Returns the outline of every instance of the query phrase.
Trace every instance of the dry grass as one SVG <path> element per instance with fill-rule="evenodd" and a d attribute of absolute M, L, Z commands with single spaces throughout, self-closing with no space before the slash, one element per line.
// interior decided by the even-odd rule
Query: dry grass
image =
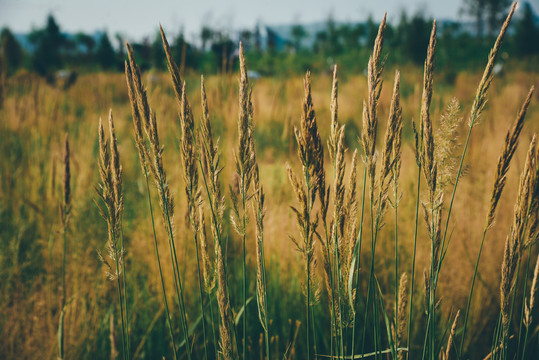
<path fill-rule="evenodd" d="M 453 309 L 465 309 L 477 250 L 487 214 L 487 227 L 491 229 L 478 270 L 480 277 L 471 305 L 467 343 L 477 343 L 477 355 L 488 354 L 490 342 L 480 342 L 481 333 L 495 327 L 499 298 L 494 292 L 500 283 L 500 265 L 504 262 L 500 292 L 506 332 L 511 327 L 507 314 L 518 266 L 517 259 L 527 243 L 522 219 L 529 218 L 532 230 L 537 218 L 531 210 L 537 205 L 517 194 L 517 175 L 524 167 L 529 184 L 532 184 L 537 166 L 525 161 L 525 148 L 518 147 L 518 138 L 528 144 L 531 134 L 539 131 L 537 94 L 528 91 L 530 85 L 538 85 L 538 74 L 509 71 L 500 81 L 491 82 L 492 56 L 484 74 L 460 74 L 454 86 L 432 91 L 432 59 L 427 61 L 424 95 L 421 96 L 421 70 L 412 68 L 396 72 L 394 79 L 381 72 L 383 64 L 380 38 L 370 62 L 370 77 L 352 76 L 338 82 L 325 74 L 307 75 L 304 88 L 300 77 L 279 82 L 261 78 L 248 87 L 240 74 L 240 90 L 237 90 L 236 78 L 207 77 L 200 87 L 197 77 L 188 74 L 183 80 L 171 64 L 172 82 L 167 74 L 143 74 L 139 79 L 133 69 L 134 61 L 127 68 L 129 90 L 120 74 L 83 76 L 66 92 L 48 87 L 37 78 L 10 79 L 0 118 L 6 142 L 0 146 L 5 155 L 0 162 L 3 248 L 0 258 L 3 285 L 0 354 L 52 358 L 57 354 L 58 305 L 63 300 L 58 289 L 74 295 L 65 312 L 65 358 L 89 358 L 111 353 L 109 322 L 114 294 L 96 273 L 102 266 L 95 255 L 108 236 L 94 204 L 92 186 L 99 182 L 95 162 L 99 148 L 96 121 L 112 107 L 116 116 L 110 152 L 122 155 L 122 168 L 113 160 L 109 170 L 123 175 L 122 190 L 113 190 L 108 196 L 114 205 L 123 189 L 125 207 L 123 227 L 127 250 L 125 262 L 129 276 L 138 281 L 128 284 L 132 348 L 142 357 L 159 348 L 171 348 L 163 315 L 163 298 L 169 298 L 172 329 L 180 323 L 172 290 L 181 275 L 185 301 L 186 324 L 192 325 L 200 311 L 197 276 L 204 282 L 206 305 L 216 296 L 221 320 L 218 351 L 226 358 L 236 358 L 241 344 L 239 332 L 236 340 L 233 311 L 244 306 L 240 279 L 243 245 L 231 234 L 229 193 L 225 198 L 221 189 L 239 175 L 240 202 L 236 216 L 241 238 L 244 236 L 247 269 L 256 274 L 257 281 L 248 282 L 247 295 L 258 297 L 261 324 L 256 319 L 256 306 L 247 315 L 246 351 L 252 354 L 260 347 L 271 349 L 272 358 L 284 354 L 304 359 L 307 324 L 296 325 L 296 320 L 305 321 L 303 306 L 298 294 L 302 290 L 297 279 L 303 279 L 316 324 L 329 323 L 329 308 L 346 330 L 335 330 L 335 335 L 346 334 L 347 297 L 326 302 L 326 290 L 319 294 L 317 279 L 328 278 L 326 289 L 347 292 L 359 222 L 352 222 L 358 217 L 362 186 L 369 186 L 370 198 L 381 200 L 380 206 L 386 215 L 378 240 L 374 273 L 384 293 L 385 309 L 395 309 L 397 347 L 410 335 L 416 344 L 425 326 L 418 300 L 423 298 L 417 288 L 413 302 L 407 304 L 406 274 L 396 290 L 393 239 L 396 225 L 389 220 L 398 201 L 398 271 L 410 274 L 415 212 L 416 161 L 410 119 L 420 114 L 421 155 L 428 186 L 419 196 L 426 199 L 426 218 L 431 231 L 421 225 L 418 232 L 417 265 L 418 273 L 424 268 L 437 270 L 442 239 L 437 188 L 452 185 L 451 180 L 442 181 L 442 170 L 450 169 L 452 148 L 464 142 L 461 113 L 471 112 L 471 126 L 475 126 L 480 113 L 482 126 L 473 131 L 449 226 L 452 240 L 440 272 L 435 297 L 444 299 L 439 312 L 446 315 Z M 177 261 L 162 261 L 163 283 L 161 285 L 151 239 L 154 236 L 146 202 L 145 178 L 141 175 L 140 162 L 159 192 L 151 198 L 160 202 L 165 222 L 172 220 L 170 227 L 156 222 L 157 248 L 164 257 L 171 253 L 165 239 L 174 233 Z M 59 203 L 70 203 L 65 288 L 59 284 L 62 224 L 55 213 Z M 70 132 L 70 191 L 61 191 L 62 128 Z M 451 327 L 443 358 L 454 357 L 460 344 L 457 317 L 442 324 Z M 361 243 L 363 255 L 359 290 L 365 301 L 371 246 L 368 241 Z M 415 318 L 420 326 L 409 335 L 404 332 L 406 305 L 415 307 Z M 242 194 L 253 203 L 253 222 L 243 224 Z M 310 330 L 311 349 L 329 349 L 319 331 Z M 202 356 L 201 330 L 194 341 L 193 358 Z M 361 105 L 357 102 L 365 98 L 364 131 L 359 142 Z M 290 175 L 292 188 L 283 164 L 288 160 L 301 176 Z M 446 127 L 450 142 L 443 144 L 435 129 Z M 296 233 L 300 253 L 294 252 L 288 236 Z M 198 276 L 193 255 L 200 247 L 201 268 Z M 511 218 L 513 199 L 520 198 L 518 214 Z M 526 321 L 533 335 L 533 311 L 527 310 Z M 361 175 L 365 156 L 368 174 L 366 185 Z M 503 250 L 505 234 L 510 233 L 506 254 Z M 259 333 L 265 332 L 266 345 L 259 344 Z M 299 203 L 296 219 L 289 205 Z M 472 104 L 470 101 L 479 82 L 481 88 Z M 199 234 L 200 244 L 193 243 L 193 230 Z M 323 155 L 323 145 L 328 140 L 329 155 Z M 178 166 L 178 143 L 184 162 Z M 183 331 L 173 334 L 180 345 Z M 534 195 L 534 185 L 521 185 Z M 292 129 L 298 124 L 296 147 Z M 389 191 L 392 183 L 399 182 L 394 194 Z M 173 121 L 180 105 L 180 123 Z M 338 324 L 323 327 L 325 335 Z M 345 151 L 363 146 L 366 152 Z M 365 216 L 366 230 L 374 224 Z M 381 89 L 382 80 L 394 86 Z M 484 93 L 489 88 L 489 100 L 486 106 Z M 155 340 L 153 331 L 167 340 Z M 282 301 L 286 308 L 277 308 L 276 301 Z M 389 300 L 395 290 L 399 299 Z M 376 120 L 387 117 L 387 125 Z M 315 268 L 319 258 L 325 265 Z M 160 287 L 171 290 L 166 296 Z"/>

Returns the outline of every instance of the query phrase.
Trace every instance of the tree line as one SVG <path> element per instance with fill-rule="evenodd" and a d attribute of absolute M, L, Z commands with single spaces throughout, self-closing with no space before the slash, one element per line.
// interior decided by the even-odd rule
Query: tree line
<path fill-rule="evenodd" d="M 351 71 L 362 71 L 375 37 L 378 25 L 370 18 L 366 23 L 348 24 L 339 24 L 329 17 L 323 29 L 310 35 L 307 28 L 299 24 L 293 25 L 286 39 L 279 39 L 269 26 L 263 39 L 259 28 L 240 31 L 234 38 L 230 33 L 206 26 L 201 29 L 198 43 L 188 42 L 183 33 L 176 34 L 171 44 L 172 53 L 181 65 L 182 71 L 193 70 L 200 73 L 215 73 L 232 71 L 236 65 L 234 61 L 238 38 L 244 45 L 250 66 L 263 75 L 302 73 L 308 68 L 315 71 L 329 69 L 334 62 Z M 2 67 L 10 76 L 23 68 L 45 76 L 61 69 L 71 69 L 79 72 L 102 71 L 123 71 L 124 49 L 122 36 L 117 34 L 111 39 L 106 31 L 98 36 L 81 33 L 69 35 L 63 33 L 53 16 L 49 14 L 44 28 L 34 30 L 26 37 L 29 44 L 24 47 L 7 27 L 1 31 Z M 472 33 L 463 28 L 463 24 L 457 22 L 445 23 L 438 35 L 439 41 L 438 63 L 456 71 L 482 63 L 483 48 L 487 49 L 491 41 L 491 29 L 497 28 L 507 6 L 507 0 L 465 0 L 467 12 L 474 15 L 476 32 Z M 398 21 L 387 25 L 386 46 L 391 55 L 390 62 L 421 64 L 427 47 L 432 20 L 419 13 L 409 16 L 404 12 Z M 539 27 L 535 24 L 534 13 L 529 3 L 524 3 L 522 14 L 505 46 L 519 58 L 539 55 Z M 143 70 L 152 69 L 166 70 L 165 57 L 158 31 L 155 36 L 133 44 L 133 49 Z M 307 47 L 304 40 L 309 35 L 312 40 Z"/>

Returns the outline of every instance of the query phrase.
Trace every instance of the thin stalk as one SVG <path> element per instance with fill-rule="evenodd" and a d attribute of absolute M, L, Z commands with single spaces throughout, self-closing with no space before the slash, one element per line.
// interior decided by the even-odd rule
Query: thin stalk
<path fill-rule="evenodd" d="M 307 256 L 306 275 L 307 287 L 307 291 L 306 298 L 307 296 L 306 311 L 306 317 L 307 339 L 307 360 L 310 360 L 310 343 L 309 334 L 310 330 L 309 323 L 309 317 L 310 289 L 310 285 L 309 266 L 310 256 L 309 252 L 307 252 Z"/>
<path fill-rule="evenodd" d="M 315 359 L 317 359 L 317 354 L 318 354 L 317 350 L 316 333 L 316 325 L 314 313 L 314 306 L 312 306 L 311 308 L 310 306 L 311 325 L 312 329 L 313 349 L 313 354 Z"/>
<path fill-rule="evenodd" d="M 398 283 L 399 285 L 398 276 L 398 183 L 397 178 L 395 173 L 394 180 L 395 214 L 394 220 L 395 222 L 395 285 L 394 283 L 395 289 L 395 334 L 394 351 L 395 355 L 397 354 L 398 338 L 398 296 L 399 288 Z"/>
<path fill-rule="evenodd" d="M 376 218 L 374 218 L 373 207 L 373 198 L 370 202 L 371 222 L 371 262 L 369 280 L 369 284 L 367 294 L 367 300 L 366 309 L 368 309 L 370 297 L 369 295 L 371 291 L 371 286 L 375 287 L 374 286 L 374 274 L 375 268 L 374 264 L 375 256 L 375 252 L 377 239 L 380 221 L 382 217 L 381 214 L 381 203 L 382 199 L 380 192 L 378 202 L 378 208 L 376 214 Z M 373 327 L 374 334 L 375 340 L 380 336 L 378 327 L 379 325 L 379 314 L 377 310 L 376 303 L 376 291 L 373 297 L 373 309 L 375 313 L 375 317 Z M 364 331 L 362 342 L 362 353 L 364 353 L 365 332 Z M 364 330 L 367 326 L 368 312 L 365 316 L 364 325 Z M 374 184 L 370 185 L 374 187 Z M 375 344 L 376 347 L 376 340 Z"/>
<path fill-rule="evenodd" d="M 264 318 L 265 328 L 264 327 L 265 335 L 265 340 L 266 352 L 267 360 L 270 360 L 269 339 L 269 330 L 267 318 L 268 318 L 267 301 L 267 299 L 264 302 L 264 308 L 265 314 L 266 314 Z M 264 291 L 264 296 L 267 298 L 267 287 L 266 272 L 265 261 L 264 248 L 262 245 L 261 250 L 261 254 L 262 270 L 263 268 L 262 275 L 261 273 L 263 283 Z"/>
<path fill-rule="evenodd" d="M 428 338 L 427 334 L 428 334 L 430 328 L 431 318 L 431 313 L 429 313 L 427 321 L 427 333 L 425 337 L 424 342 L 422 356 L 422 360 L 424 360 L 426 355 L 427 344 L 428 342 Z"/>
<path fill-rule="evenodd" d="M 507 334 L 503 330 L 503 344 L 502 359 L 507 359 L 507 354 L 509 335 L 509 328 Z M 516 293 L 517 293 L 516 289 L 513 289 L 513 295 L 510 314 L 509 323 L 513 322 L 512 321 L 514 308 L 516 297 Z M 519 281 L 520 269 L 520 264 L 521 258 L 519 257 L 517 264 L 517 271 L 515 283 L 515 288 Z"/>
<path fill-rule="evenodd" d="M 502 318 L 501 311 L 498 317 L 498 318 L 493 336 L 493 340 L 491 344 L 491 348 L 490 355 L 491 353 L 491 358 L 494 359 L 496 358 L 496 354 L 495 352 L 497 348 L 498 350 L 498 343 L 500 335 L 500 331 Z"/>
<path fill-rule="evenodd" d="M 380 312 L 376 300 L 379 296 L 375 290 L 374 289 L 373 298 L 373 309 L 375 317 L 374 326 L 373 325 L 375 337 L 375 350 L 376 354 L 375 358 L 378 359 L 380 358 L 380 352 L 382 348 L 381 335 L 381 333 L 379 329 L 380 319 Z M 375 288 L 374 279 L 374 277 L 372 281 L 373 283 L 373 288 Z"/>
<path fill-rule="evenodd" d="M 122 341 L 123 355 L 124 359 L 128 360 L 126 349 L 126 333 L 124 316 L 123 301 L 120 276 L 119 275 L 120 268 L 118 258 L 118 251 L 116 243 L 116 235 L 114 229 L 112 232 L 115 256 L 114 255 L 115 260 L 116 272 L 117 276 L 116 277 L 117 282 L 119 299 L 122 330 Z"/>
<path fill-rule="evenodd" d="M 335 305 L 334 294 L 333 273 L 331 267 L 328 273 L 329 280 L 330 282 L 331 296 L 330 300 L 332 305 L 331 307 L 330 334 L 331 334 L 330 341 L 330 353 L 332 359 L 334 356 L 333 348 L 334 334 L 334 330 L 336 325 L 335 316 L 336 312 Z M 328 234 L 327 225 L 324 221 L 325 238 L 328 246 L 325 246 L 326 250 L 326 255 L 329 261 L 330 257 L 329 246 L 329 241 Z M 337 341 L 335 333 L 335 344 L 337 348 Z"/>
<path fill-rule="evenodd" d="M 147 170 L 144 168 L 148 201 L 150 212 L 153 232 L 154 244 L 158 266 L 160 278 L 164 301 L 166 317 L 173 348 L 174 359 L 177 359 L 176 345 L 175 343 L 169 310 L 164 281 L 157 242 L 154 219 L 152 203 L 150 194 L 150 190 L 148 181 Z"/>
<path fill-rule="evenodd" d="M 411 337 L 411 329 L 413 310 L 413 296 L 415 272 L 415 266 L 416 252 L 418 233 L 419 206 L 420 198 L 421 172 L 421 164 L 419 161 L 418 166 L 418 175 L 416 197 L 415 227 L 414 234 L 414 241 L 412 261 L 411 283 L 410 290 L 410 305 L 408 321 L 408 331 L 407 348 L 406 359 L 409 360 Z"/>
<path fill-rule="evenodd" d="M 207 345 L 206 335 L 205 322 L 205 314 L 203 301 L 202 286 L 202 277 L 200 269 L 199 256 L 197 236 L 197 233 L 195 232 L 194 238 L 196 250 L 196 255 L 198 275 L 199 285 L 199 291 L 200 305 L 202 317 L 203 338 L 204 342 L 204 348 L 205 356 L 206 360 L 208 360 Z"/>
<path fill-rule="evenodd" d="M 212 328 L 213 341 L 214 345 L 215 353 L 215 359 L 218 359 L 218 344 L 216 339 L 214 322 L 213 309 L 213 303 L 211 293 L 209 295 L 210 299 L 209 302 L 210 312 L 210 316 Z"/>
<path fill-rule="evenodd" d="M 340 343 L 340 349 L 336 349 L 338 350 L 340 356 L 344 357 L 344 350 L 343 329 L 342 308 L 340 289 L 341 289 L 340 282 L 340 263 L 338 241 L 338 228 L 339 224 L 337 224 L 338 214 L 335 214 L 333 230 L 334 256 L 334 276 L 336 279 L 336 290 L 337 299 L 333 301 L 338 301 L 338 309 L 341 311 L 339 327 Z M 337 155 L 334 155 L 333 168 L 334 166 L 334 178 L 335 186 L 337 186 L 338 178 L 337 159 Z M 337 190 L 335 187 L 335 199 L 337 199 Z M 337 324 L 334 325 L 337 327 Z M 332 290 L 334 293 L 336 292 Z"/>
<path fill-rule="evenodd" d="M 364 354 L 364 349 L 366 333 L 366 329 L 368 317 L 368 309 L 370 302 L 371 293 L 372 277 L 374 269 L 374 253 L 375 249 L 374 238 L 373 232 L 374 234 L 373 207 L 373 200 L 371 197 L 370 202 L 371 226 L 371 263 L 369 275 L 369 280 L 367 294 L 367 301 L 365 307 L 366 311 L 364 319 L 364 324 L 363 328 L 364 330 L 362 338 L 361 353 Z M 374 333 L 375 341 L 375 351 L 376 349 L 376 333 Z"/>
<path fill-rule="evenodd" d="M 517 354 L 516 359 L 520 358 L 518 356 L 520 352 L 521 335 L 524 315 L 524 311 L 526 302 L 526 298 L 527 284 L 530 264 L 531 254 L 531 246 L 529 246 L 528 249 L 528 256 L 525 276 L 524 285 L 521 308 L 521 312 L 519 324 L 518 342 L 517 349 Z"/>
<path fill-rule="evenodd" d="M 524 340 L 523 347 L 522 359 L 526 359 L 526 355 L 525 357 L 526 351 L 526 347 L 528 336 L 529 328 L 529 324 L 526 328 L 525 336 Z"/>
<path fill-rule="evenodd" d="M 360 228 L 356 242 L 356 271 L 355 297 L 354 302 L 354 315 L 352 327 L 352 347 L 351 358 L 354 359 L 355 349 L 355 335 L 357 312 L 356 306 L 357 304 L 357 299 L 359 296 L 359 268 L 360 262 L 361 244 L 363 228 L 364 212 L 364 208 L 366 189 L 366 185 L 367 167 L 365 167 L 364 171 L 362 200 L 360 222 Z"/>
<path fill-rule="evenodd" d="M 246 239 L 246 193 L 247 189 L 245 187 L 245 175 L 243 170 L 242 173 L 242 194 L 243 220 L 243 226 L 242 230 L 243 234 L 242 236 L 243 254 L 243 310 L 244 308 L 243 315 L 243 359 L 246 360 L 246 337 L 247 315 L 247 294 L 246 289 L 247 285 L 246 270 L 246 245 L 245 247 Z"/>
<path fill-rule="evenodd" d="M 122 226 L 123 220 L 121 215 L 120 220 L 120 246 L 122 258 L 122 275 L 124 295 L 124 303 L 125 319 L 126 325 L 127 343 L 126 341 L 127 347 L 127 358 L 130 359 L 130 343 L 129 324 L 129 320 L 127 302 L 127 293 L 126 278 L 125 259 L 124 242 Z"/>
<path fill-rule="evenodd" d="M 212 196 L 205 176 L 202 176 L 203 181 L 207 196 L 211 214 L 212 216 L 212 220 L 215 230 L 216 240 L 221 248 L 221 233 L 219 229 L 219 224 L 212 199 Z M 234 333 L 233 334 L 234 341 L 237 349 L 238 348 L 237 343 L 237 338 L 235 328 L 233 328 Z M 198 161 L 201 172 L 204 173 L 204 168 L 202 162 L 199 157 Z M 225 287 L 227 290 L 228 295 L 228 284 L 226 280 L 226 275 L 225 277 Z M 223 354 L 227 357 L 233 358 L 233 354 Z M 215 344 L 216 354 L 218 351 L 218 345 L 216 341 Z M 225 240 L 225 253 L 226 255 L 227 242 Z M 226 263 L 225 265 L 225 271 L 226 273 Z M 233 349 L 231 352 L 234 353 Z M 223 322 L 225 321 L 223 317 Z"/>
<path fill-rule="evenodd" d="M 67 214 L 64 208 L 62 221 L 63 223 L 62 231 L 63 241 L 63 249 L 62 272 L 62 308 L 61 313 L 65 312 L 66 298 L 66 254 L 67 250 L 66 227 L 66 222 Z M 62 329 L 59 336 L 59 355 L 60 359 L 64 359 L 64 316 L 60 316 L 60 321 L 59 328 Z"/>
<path fill-rule="evenodd" d="M 470 291 L 468 298 L 465 314 L 463 329 L 461 339 L 461 343 L 459 353 L 459 357 L 462 356 L 464 346 L 464 342 L 466 333 L 467 325 L 469 315 L 469 311 L 472 299 L 474 286 L 478 269 L 480 259 L 484 242 L 486 236 L 487 228 L 485 228 L 483 232 L 482 239 L 480 245 L 479 251 L 477 256 L 477 260 L 475 266 Z"/>
<path fill-rule="evenodd" d="M 181 321 L 185 336 L 185 342 L 187 351 L 187 355 L 189 360 L 191 359 L 191 353 L 187 323 L 185 307 L 183 296 L 183 289 L 181 280 L 179 272 L 179 268 L 177 258 L 171 221 L 168 209 L 167 201 L 162 196 L 162 202 L 164 205 L 164 212 L 166 221 L 168 237 L 174 276 L 177 299 L 180 309 L 180 321 Z M 160 179 L 160 185 L 163 190 L 164 186 L 162 179 Z"/>
<path fill-rule="evenodd" d="M 307 339 L 307 360 L 310 360 L 310 331 L 309 320 L 310 298 L 310 271 L 309 267 L 310 261 L 310 249 L 305 249 L 307 250 L 306 267 L 307 290 L 306 301 L 306 317 Z M 304 174 L 306 182 L 307 192 L 307 209 L 308 207 L 306 227 L 307 226 L 306 232 L 308 241 L 310 234 L 310 211 L 312 207 L 311 201 L 310 190 L 310 179 L 308 171 L 305 166 L 305 170 Z"/>

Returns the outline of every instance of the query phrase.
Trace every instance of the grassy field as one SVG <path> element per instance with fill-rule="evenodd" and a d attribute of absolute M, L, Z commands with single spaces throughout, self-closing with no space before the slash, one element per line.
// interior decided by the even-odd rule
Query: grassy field
<path fill-rule="evenodd" d="M 502 267 L 507 267 L 506 237 L 515 233 L 514 207 L 519 195 L 520 173 L 538 166 L 525 163 L 532 135 L 539 132 L 539 95 L 533 93 L 493 221 L 486 235 L 463 342 L 464 320 L 476 261 L 489 208 L 496 169 L 505 139 L 532 85 L 539 85 L 539 74 L 508 67 L 495 76 L 488 90 L 486 107 L 473 125 L 452 207 L 450 203 L 482 73 L 459 73 L 453 84 L 444 82 L 434 68 L 431 105 L 425 109 L 422 68 L 408 67 L 400 70 L 400 106 L 402 110 L 402 156 L 384 165 L 386 119 L 394 117 L 394 69 L 386 68 L 381 75 L 383 86 L 376 105 L 377 132 L 368 136 L 363 106 L 370 118 L 372 87 L 364 74 L 339 77 L 337 124 L 332 108 L 332 73 L 311 73 L 312 99 L 323 152 L 323 171 L 330 201 L 326 225 L 320 195 L 308 187 L 305 212 L 288 178 L 287 163 L 301 181 L 304 174 L 320 174 L 312 162 L 302 167 L 294 127 L 313 153 L 307 157 L 317 164 L 316 136 L 302 130 L 310 120 L 303 77 L 283 79 L 263 78 L 248 81 L 238 73 L 205 79 L 211 130 L 222 154 L 218 184 L 225 199 L 219 240 L 226 270 L 225 282 L 232 314 L 222 317 L 220 297 L 222 291 L 210 204 L 204 184 L 209 180 L 203 143 L 189 131 L 203 132 L 199 74 L 185 74 L 185 92 L 176 93 L 169 73 L 146 72 L 141 76 L 156 121 L 166 179 L 159 193 L 149 173 L 153 217 L 149 210 L 146 180 L 141 168 L 125 74 L 111 73 L 84 74 L 67 90 L 52 87 L 33 74 L 20 74 L 8 79 L 0 115 L 0 358 L 57 358 L 62 344 L 64 358 L 162 358 L 212 358 L 228 356 L 221 329 L 228 318 L 233 342 L 229 347 L 233 358 L 307 359 L 386 351 L 372 357 L 405 358 L 407 353 L 396 349 L 409 347 L 409 359 L 440 358 L 451 340 L 450 358 L 483 358 L 494 350 L 493 358 L 532 358 L 538 349 L 538 310 L 532 308 L 530 325 L 522 327 L 523 303 L 528 302 L 538 250 L 527 228 L 520 236 L 516 275 L 511 320 L 500 326 L 500 287 Z M 108 279 L 98 251 L 106 255 L 111 235 L 97 205 L 104 206 L 97 192 L 113 191 L 102 186 L 98 162 L 105 164 L 97 126 L 102 118 L 107 139 L 109 108 L 112 112 L 122 173 L 123 204 L 116 231 L 121 234 L 125 255 L 111 255 L 126 271 Z M 422 130 L 430 120 L 436 170 L 421 175 L 420 194 L 412 121 Z M 408 289 L 403 296 L 409 301 L 414 255 L 415 261 L 411 324 L 408 328 L 409 307 L 404 309 L 405 336 L 395 329 L 397 284 L 402 272 L 408 275 Z M 351 157 L 357 148 L 356 211 L 340 210 L 333 186 L 340 183 L 349 202 Z M 199 289 L 198 251 L 205 231 L 209 250 L 209 286 Z M 331 220 L 357 237 L 360 246 L 352 263 L 339 258 L 350 235 Z M 535 205 L 539 196 L 530 185 L 529 207 L 522 217 L 530 229 L 537 216 Z M 429 167 L 428 130 L 419 138 L 421 166 Z M 170 228 L 159 204 L 170 195 L 176 206 Z M 65 194 L 65 136 L 69 136 L 69 202 Z M 241 182 L 250 164 L 259 173 L 260 186 Z M 164 305 L 162 284 L 154 247 L 154 230 L 159 252 L 168 305 Z M 397 190 L 399 214 L 395 214 L 394 172 L 397 160 L 401 163 Z M 263 308 L 260 296 L 260 252 L 265 262 Z M 311 216 L 299 229 L 292 206 Z M 384 195 L 385 180 L 378 173 L 388 166 L 392 185 Z M 178 267 L 170 259 L 169 243 L 173 233 Z M 183 284 L 182 301 L 176 301 L 176 272 Z M 371 182 L 365 166 L 377 163 L 375 184 Z M 445 247 L 438 256 L 432 246 L 443 236 Z M 367 135 L 376 152 L 370 153 L 361 138 Z M 329 273 L 325 266 L 324 244 L 329 244 Z M 252 122 L 251 116 L 246 90 L 252 88 Z M 305 260 L 310 260 L 309 281 L 305 281 Z M 265 209 L 262 240 L 259 214 Z M 375 209 L 385 202 L 385 209 L 377 218 Z M 334 307 L 327 289 L 338 295 Z M 259 196 L 261 187 L 266 195 L 261 209 Z M 244 232 L 240 226 L 245 213 L 248 221 Z M 233 196 L 239 196 L 239 210 L 235 211 Z M 255 167 L 247 154 L 256 151 Z M 123 326 L 128 328 L 129 341 L 123 339 Z M 189 343 L 185 342 L 185 326 L 190 329 Z M 194 124 L 189 125 L 188 98 Z M 198 220 L 199 209 L 205 216 L 205 225 Z M 425 288 L 425 278 L 438 285 Z M 65 255 L 65 287 L 61 284 Z M 198 171 L 198 183 L 193 183 L 193 171 Z M 338 287 L 326 279 L 344 281 Z M 335 124 L 345 126 L 341 136 Z M 310 299 L 306 316 L 305 295 Z M 355 303 L 356 317 L 348 303 Z M 360 217 L 362 200 L 366 212 Z M 535 187 L 539 179 L 530 175 Z M 433 178 L 439 189 L 431 189 Z M 352 270 L 359 260 L 358 274 Z M 358 278 L 357 292 L 352 288 Z"/>

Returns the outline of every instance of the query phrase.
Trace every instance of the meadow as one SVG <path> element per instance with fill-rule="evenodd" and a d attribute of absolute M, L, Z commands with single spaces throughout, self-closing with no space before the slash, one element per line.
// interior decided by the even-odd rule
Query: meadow
<path fill-rule="evenodd" d="M 384 68 L 383 22 L 365 74 L 352 74 L 343 69 L 284 78 L 247 79 L 248 61 L 241 60 L 237 72 L 206 77 L 202 96 L 200 74 L 182 74 L 169 56 L 169 72 L 139 72 L 134 57 L 126 58 L 126 74 L 104 72 L 82 75 L 67 89 L 52 86 L 32 73 L 20 73 L 4 82 L 0 120 L 0 357 L 8 359 L 194 358 L 299 359 L 349 358 L 532 359 L 539 351 L 539 310 L 533 306 L 538 272 L 539 147 L 532 138 L 539 132 L 539 94 L 529 90 L 539 84 L 538 71 L 525 71 L 509 65 L 496 75 L 492 71 L 504 31 L 485 60 L 486 70 L 459 73 L 451 83 L 444 80 L 435 64 L 435 36 L 431 40 L 424 67 Z"/>

